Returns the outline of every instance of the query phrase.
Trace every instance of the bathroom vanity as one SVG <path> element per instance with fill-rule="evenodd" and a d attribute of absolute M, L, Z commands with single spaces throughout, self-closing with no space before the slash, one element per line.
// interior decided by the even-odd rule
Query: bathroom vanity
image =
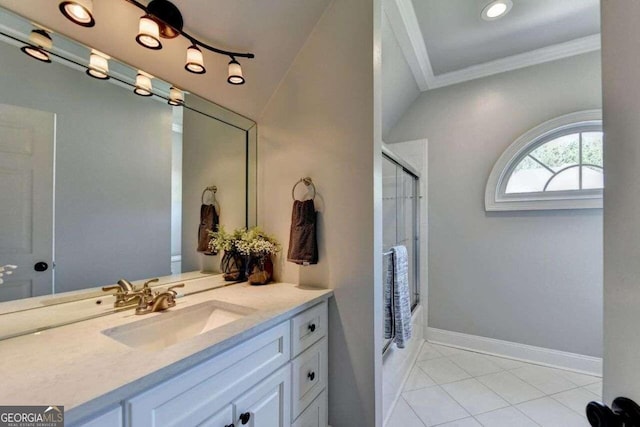
<path fill-rule="evenodd" d="M 282 283 L 259 287 L 241 283 L 178 298 L 176 306 L 167 311 L 136 316 L 132 309 L 2 341 L 0 348 L 0 366 L 4 376 L 0 399 L 5 404 L 64 404 L 66 425 L 100 427 L 131 426 L 280 426 L 313 427 L 327 425 L 327 303 L 333 291 Z M 214 278 L 196 279 L 193 284 L 199 285 Z M 191 281 L 185 281 L 187 290 Z"/>

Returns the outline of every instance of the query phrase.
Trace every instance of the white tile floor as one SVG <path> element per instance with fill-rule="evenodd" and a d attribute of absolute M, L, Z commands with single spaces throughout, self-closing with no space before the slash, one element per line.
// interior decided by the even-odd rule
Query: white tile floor
<path fill-rule="evenodd" d="M 425 343 L 409 376 L 403 387 L 403 391 L 394 408 L 386 427 L 429 427 L 433 426 L 448 427 L 527 427 L 531 426 L 558 427 L 589 426 L 584 413 L 584 408 L 589 401 L 600 400 L 602 382 L 600 378 L 472 352 L 433 344 Z"/>

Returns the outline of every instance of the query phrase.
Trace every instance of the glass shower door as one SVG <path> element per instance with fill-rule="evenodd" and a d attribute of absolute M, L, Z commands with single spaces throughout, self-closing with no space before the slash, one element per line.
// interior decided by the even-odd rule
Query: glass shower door
<path fill-rule="evenodd" d="M 383 244 L 385 252 L 389 251 L 393 246 L 402 245 L 407 248 L 409 267 L 409 283 L 412 311 L 416 308 L 420 300 L 419 283 L 419 253 L 418 242 L 419 232 L 418 228 L 419 178 L 414 174 L 390 157 L 383 155 L 382 168 L 383 196 Z M 386 255 L 383 259 L 383 266 L 387 269 L 387 264 L 392 258 Z M 383 293 L 387 284 L 383 282 Z M 388 347 L 389 342 L 385 342 L 385 348 Z"/>

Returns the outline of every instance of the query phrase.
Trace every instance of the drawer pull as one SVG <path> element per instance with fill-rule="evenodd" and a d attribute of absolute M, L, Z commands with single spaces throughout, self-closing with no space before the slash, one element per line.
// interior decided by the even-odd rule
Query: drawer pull
<path fill-rule="evenodd" d="M 241 414 L 239 419 L 240 419 L 242 425 L 244 425 L 248 423 L 250 419 L 251 415 L 248 411 L 247 413 L 245 413 Z"/>
<path fill-rule="evenodd" d="M 312 324 L 309 324 L 308 328 L 311 332 L 315 332 L 316 328 L 316 327 L 315 323 L 310 323 Z"/>
<path fill-rule="evenodd" d="M 310 381 L 314 381 L 315 377 L 315 372 L 312 371 L 308 373 L 308 378 Z"/>
<path fill-rule="evenodd" d="M 233 423 L 231 424 L 224 426 L 226 427 L 235 427 Z"/>

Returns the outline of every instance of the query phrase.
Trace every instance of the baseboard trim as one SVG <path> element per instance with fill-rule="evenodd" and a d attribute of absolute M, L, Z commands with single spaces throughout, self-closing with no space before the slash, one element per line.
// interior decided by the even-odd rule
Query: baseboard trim
<path fill-rule="evenodd" d="M 463 349 L 532 363 L 546 366 L 564 369 L 602 377 L 602 359 L 595 357 L 506 341 L 428 327 L 425 332 L 427 341 L 432 343 L 445 345 Z"/>
<path fill-rule="evenodd" d="M 413 355 L 410 361 L 409 368 L 404 375 L 400 386 L 395 395 L 392 403 L 389 408 L 389 412 L 384 418 L 383 422 L 383 426 L 386 426 L 389 422 L 394 409 L 397 404 L 398 400 L 401 396 L 405 384 L 408 379 L 413 367 L 416 363 L 417 359 L 421 352 L 423 346 L 426 341 L 425 339 L 420 339 L 420 343 L 418 351 Z"/>

